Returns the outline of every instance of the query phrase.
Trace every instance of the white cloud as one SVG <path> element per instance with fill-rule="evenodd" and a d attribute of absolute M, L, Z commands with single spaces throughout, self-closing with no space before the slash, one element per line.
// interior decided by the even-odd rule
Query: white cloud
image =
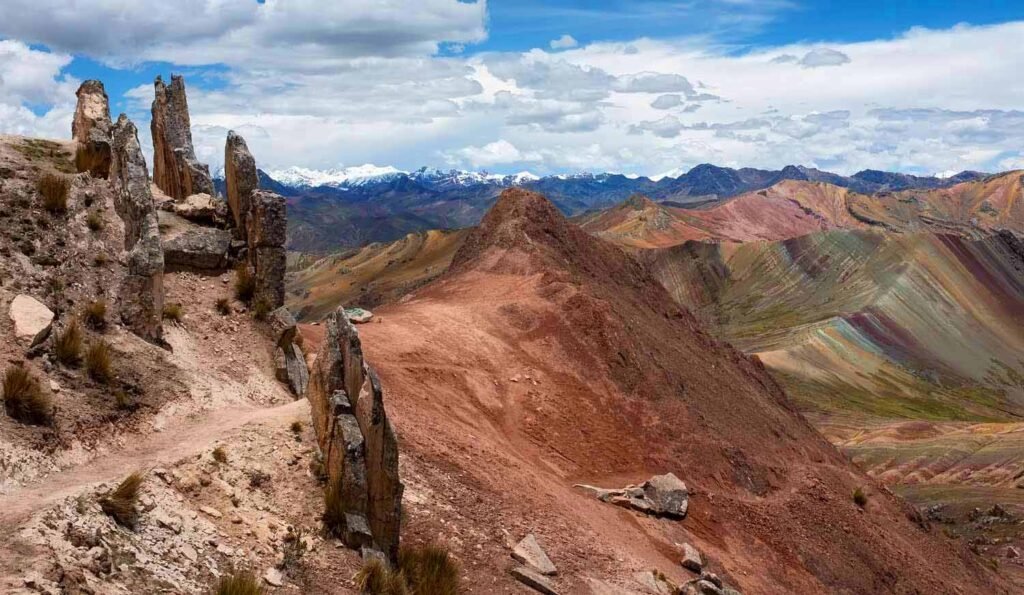
<path fill-rule="evenodd" d="M 674 108 L 683 104 L 682 96 L 678 94 L 665 94 L 657 97 L 651 104 L 654 109 L 663 110 Z"/>
<path fill-rule="evenodd" d="M 570 35 L 564 34 L 559 38 L 552 40 L 549 44 L 552 49 L 556 50 L 573 48 L 579 45 L 577 40 Z"/>
<path fill-rule="evenodd" d="M 71 77 L 62 74 L 62 70 L 71 62 L 71 56 L 32 49 L 22 42 L 13 40 L 0 40 L 0 132 L 24 135 L 38 135 L 50 137 L 61 137 L 69 135 L 75 99 L 74 93 L 79 82 Z M 48 106 L 43 113 L 37 114 L 27 106 Z"/>
<path fill-rule="evenodd" d="M 633 125 L 629 128 L 631 133 L 637 134 L 648 131 L 659 137 L 666 138 L 670 138 L 678 136 L 682 131 L 684 127 L 677 117 L 669 115 L 655 121 L 643 121 Z"/>
<path fill-rule="evenodd" d="M 805 54 L 803 58 L 799 60 L 799 64 L 807 68 L 815 68 L 825 66 L 839 66 L 850 62 L 849 56 L 840 51 L 828 48 L 816 48 Z"/>
<path fill-rule="evenodd" d="M 536 153 L 524 154 L 515 146 L 506 140 L 502 139 L 479 147 L 475 146 L 469 146 L 452 152 L 447 156 L 450 163 L 457 164 L 467 163 L 476 168 L 487 167 L 498 165 L 538 161 L 542 158 Z"/>

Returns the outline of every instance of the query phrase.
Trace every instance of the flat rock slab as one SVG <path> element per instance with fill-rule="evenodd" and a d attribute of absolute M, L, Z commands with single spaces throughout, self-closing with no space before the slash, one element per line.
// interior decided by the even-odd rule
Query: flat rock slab
<path fill-rule="evenodd" d="M 512 557 L 518 561 L 530 567 L 543 575 L 557 575 L 557 569 L 538 542 L 533 534 L 528 534 L 525 538 L 516 545 L 512 553 Z"/>
<path fill-rule="evenodd" d="M 229 266 L 229 252 L 231 241 L 231 232 L 226 230 L 211 228 L 197 227 L 172 238 L 162 242 L 165 264 L 167 268 L 210 270 L 223 270 Z"/>
<path fill-rule="evenodd" d="M 695 547 L 688 543 L 684 543 L 682 548 L 683 554 L 681 564 L 684 568 L 696 573 L 700 573 L 703 566 L 702 558 L 699 552 Z"/>
<path fill-rule="evenodd" d="M 45 338 L 48 333 L 55 314 L 46 306 L 31 296 L 22 294 L 15 297 L 10 306 L 9 316 L 14 325 L 15 334 L 18 339 L 31 339 L 33 344 Z"/>
<path fill-rule="evenodd" d="M 345 308 L 344 313 L 348 320 L 354 323 L 359 324 L 371 322 L 373 318 L 373 315 L 371 311 L 360 308 Z"/>
<path fill-rule="evenodd" d="M 547 595 L 558 595 L 558 593 L 553 587 L 547 578 L 525 566 L 521 566 L 514 568 L 511 572 L 512 576 L 521 583 L 531 588 L 540 593 Z"/>

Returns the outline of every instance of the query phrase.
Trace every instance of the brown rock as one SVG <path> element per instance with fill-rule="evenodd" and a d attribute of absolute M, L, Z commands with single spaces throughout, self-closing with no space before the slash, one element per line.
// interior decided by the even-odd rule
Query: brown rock
<path fill-rule="evenodd" d="M 259 183 L 255 160 L 250 152 L 244 139 L 233 131 L 229 131 L 225 148 L 225 175 L 227 202 L 236 228 L 244 238 L 246 233 L 251 194 L 258 189 Z"/>
<path fill-rule="evenodd" d="M 695 547 L 688 543 L 684 543 L 682 547 L 682 556 L 681 565 L 685 568 L 695 573 L 700 573 L 703 566 L 702 558 L 699 552 Z"/>
<path fill-rule="evenodd" d="M 167 86 L 159 75 L 154 81 L 155 97 L 152 106 L 151 130 L 154 149 L 153 181 L 163 192 L 177 201 L 197 193 L 215 194 L 208 167 L 198 162 L 194 150 L 184 81 L 182 75 L 172 75 L 171 85 Z"/>
<path fill-rule="evenodd" d="M 76 142 L 75 164 L 78 172 L 88 172 L 95 177 L 108 178 L 112 155 L 111 122 L 108 97 L 102 83 L 97 80 L 86 80 L 76 92 L 77 100 L 76 109 L 72 125 L 72 137 Z"/>

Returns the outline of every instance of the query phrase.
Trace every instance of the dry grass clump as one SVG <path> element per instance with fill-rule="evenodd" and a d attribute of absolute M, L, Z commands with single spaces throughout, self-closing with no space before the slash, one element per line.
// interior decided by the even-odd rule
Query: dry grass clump
<path fill-rule="evenodd" d="M 60 363 L 69 366 L 75 366 L 80 362 L 83 343 L 83 334 L 77 320 L 73 318 L 62 331 L 55 336 L 53 347 L 54 357 Z"/>
<path fill-rule="evenodd" d="M 249 270 L 247 266 L 243 263 L 236 268 L 236 274 L 234 288 L 236 298 L 240 301 L 247 304 L 251 302 L 255 294 L 256 284 L 255 278 Z"/>
<path fill-rule="evenodd" d="M 19 365 L 15 365 L 6 370 L 3 382 L 3 400 L 5 411 L 10 417 L 23 423 L 38 425 L 48 425 L 52 422 L 53 412 L 53 406 L 49 397 L 43 392 L 37 379 L 25 368 Z"/>
<path fill-rule="evenodd" d="M 859 487 L 854 490 L 852 498 L 855 504 L 861 508 L 864 508 L 866 505 L 868 500 L 867 496 L 861 487 Z"/>
<path fill-rule="evenodd" d="M 322 518 L 323 525 L 327 532 L 332 535 L 340 538 L 344 536 L 345 520 L 345 513 L 341 487 L 339 481 L 335 480 L 330 483 L 325 490 L 324 494 L 325 508 Z"/>
<path fill-rule="evenodd" d="M 93 261 L 94 266 L 98 267 L 102 267 L 106 265 L 108 261 L 108 258 L 106 254 L 102 252 L 95 254 Z"/>
<path fill-rule="evenodd" d="M 404 576 L 400 571 L 396 572 L 388 568 L 386 564 L 378 558 L 372 557 L 367 559 L 355 576 L 356 587 L 362 593 L 369 595 L 411 595 Z"/>
<path fill-rule="evenodd" d="M 62 175 L 47 173 L 40 178 L 37 183 L 37 189 L 42 198 L 43 208 L 53 214 L 60 214 L 66 212 L 67 208 L 67 204 L 70 187 L 70 181 L 68 177 Z"/>
<path fill-rule="evenodd" d="M 135 404 L 131 395 L 126 391 L 122 389 L 116 389 L 113 394 L 114 395 L 116 408 L 123 411 L 131 410 L 135 408 Z"/>
<path fill-rule="evenodd" d="M 265 593 L 260 581 L 256 576 L 247 571 L 237 571 L 221 577 L 215 585 L 211 595 L 261 595 Z"/>
<path fill-rule="evenodd" d="M 101 298 L 87 304 L 82 313 L 82 317 L 87 326 L 96 330 L 103 330 L 106 326 L 106 322 L 107 304 L 105 299 Z"/>
<path fill-rule="evenodd" d="M 253 314 L 257 321 L 265 321 L 273 310 L 273 306 L 266 299 L 262 298 L 257 299 L 253 307 Z"/>
<path fill-rule="evenodd" d="M 290 425 L 290 430 L 295 434 L 300 434 L 303 430 L 303 423 L 298 420 L 294 420 Z"/>
<path fill-rule="evenodd" d="M 113 379 L 113 375 L 111 361 L 111 350 L 107 341 L 100 341 L 92 344 L 86 352 L 85 359 L 85 367 L 88 374 L 95 381 L 103 384 L 107 384 Z"/>
<path fill-rule="evenodd" d="M 447 550 L 437 545 L 430 544 L 420 547 L 402 547 L 399 552 L 398 568 L 407 580 L 413 595 L 456 595 L 460 591 L 459 572 L 458 563 L 453 559 Z"/>
<path fill-rule="evenodd" d="M 219 446 L 214 448 L 212 452 L 212 456 L 215 461 L 219 463 L 227 463 L 228 459 L 226 452 L 223 446 Z"/>
<path fill-rule="evenodd" d="M 100 214 L 95 211 L 90 211 L 86 218 L 86 224 L 89 230 L 93 232 L 100 232 L 104 227 L 104 222 Z"/>
<path fill-rule="evenodd" d="M 162 315 L 163 319 L 179 324 L 182 322 L 183 314 L 183 305 L 179 303 L 173 303 L 169 304 L 165 304 L 163 308 Z"/>
<path fill-rule="evenodd" d="M 304 530 L 299 528 L 293 532 L 290 527 L 283 539 L 282 558 L 279 568 L 290 574 L 301 566 L 302 559 L 307 550 L 307 546 L 304 540 Z"/>
<path fill-rule="evenodd" d="M 127 477 L 111 492 L 99 499 L 100 508 L 117 523 L 130 529 L 134 529 L 138 516 L 136 505 L 144 475 L 137 471 Z"/>
<path fill-rule="evenodd" d="M 215 304 L 216 311 L 222 315 L 229 315 L 231 311 L 230 301 L 226 298 L 219 298 Z"/>

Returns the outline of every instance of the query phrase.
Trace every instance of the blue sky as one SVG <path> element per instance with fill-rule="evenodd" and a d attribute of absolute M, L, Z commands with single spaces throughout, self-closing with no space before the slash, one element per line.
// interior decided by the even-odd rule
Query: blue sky
<path fill-rule="evenodd" d="M 799 163 L 850 172 L 869 167 L 924 173 L 1021 167 L 1023 89 L 1019 72 L 1024 2 L 743 0 L 537 1 L 474 3 L 446 0 L 317 3 L 312 0 L 220 3 L 213 0 L 183 0 L 170 4 L 145 0 L 8 0 L 0 40 L 0 131 L 66 136 L 75 85 L 86 78 L 100 78 L 107 87 L 113 113 L 128 112 L 146 135 L 152 79 L 158 74 L 185 73 L 198 152 L 217 167 L 225 132 L 231 127 L 245 134 L 265 167 L 343 167 L 372 163 L 410 169 L 421 165 L 546 173 L 605 169 L 652 175 L 707 162 L 768 167 Z"/>

